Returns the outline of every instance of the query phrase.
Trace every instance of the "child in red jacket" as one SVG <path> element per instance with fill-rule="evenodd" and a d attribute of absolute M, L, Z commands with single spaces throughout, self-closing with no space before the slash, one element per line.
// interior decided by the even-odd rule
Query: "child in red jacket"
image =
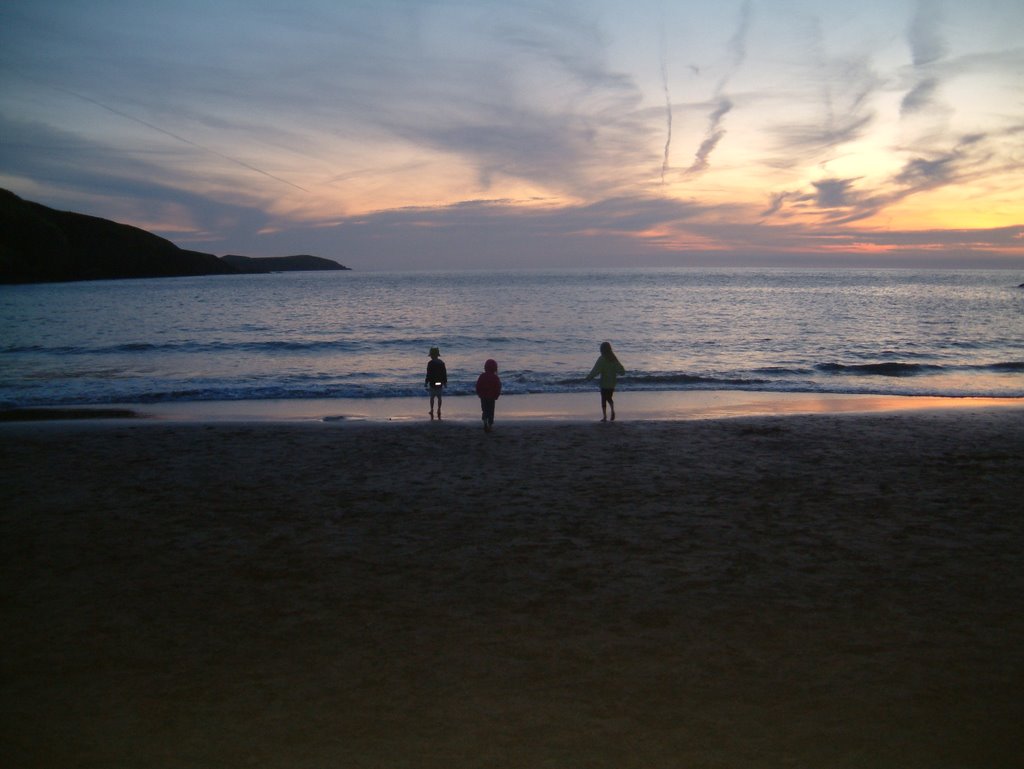
<path fill-rule="evenodd" d="M 497 363 L 492 359 L 488 359 L 485 363 L 483 372 L 478 378 L 476 385 L 476 392 L 481 401 L 482 416 L 485 432 L 491 432 L 494 421 L 495 402 L 500 397 L 501 389 L 501 381 L 497 374 Z"/>

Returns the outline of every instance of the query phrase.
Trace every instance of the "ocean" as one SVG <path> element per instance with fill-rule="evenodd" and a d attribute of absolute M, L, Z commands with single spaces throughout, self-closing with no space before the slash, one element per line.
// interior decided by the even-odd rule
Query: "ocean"
<path fill-rule="evenodd" d="M 600 342 L 610 341 L 627 371 L 619 389 L 655 391 L 703 390 L 949 396 L 1024 397 L 1024 275 L 1011 271 L 821 270 L 758 269 L 625 269 L 617 270 L 379 273 L 333 272 L 87 282 L 0 287 L 0 403 L 5 407 L 326 398 L 385 398 L 421 395 L 429 348 L 438 346 L 449 371 L 449 395 L 470 394 L 487 357 L 497 360 L 506 393 L 569 393 L 594 389 L 584 379 L 597 357 Z"/>

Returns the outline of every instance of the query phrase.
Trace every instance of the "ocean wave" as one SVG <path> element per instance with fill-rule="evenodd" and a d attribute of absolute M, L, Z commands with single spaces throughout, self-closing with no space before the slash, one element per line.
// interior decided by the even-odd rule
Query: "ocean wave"
<path fill-rule="evenodd" d="M 935 372 L 943 369 L 941 365 L 898 362 L 887 362 L 883 363 L 855 364 L 823 363 L 815 366 L 816 370 L 824 373 L 844 375 L 866 375 L 896 377 L 906 377 Z"/>
<path fill-rule="evenodd" d="M 950 372 L 961 372 L 965 373 L 980 372 L 1011 373 L 1024 371 L 1024 362 L 1018 361 L 999 362 L 980 364 L 950 365 L 895 362 L 856 364 L 822 363 L 815 366 L 815 370 L 823 373 L 855 376 L 866 375 L 896 377 L 909 377 Z"/>
<path fill-rule="evenodd" d="M 775 366 L 769 366 L 753 369 L 751 373 L 770 376 L 774 378 L 778 377 L 795 376 L 807 376 L 814 373 L 814 368 Z"/>
<path fill-rule="evenodd" d="M 771 380 L 760 378 L 703 376 L 684 373 L 667 373 L 637 374 L 629 373 L 619 379 L 623 386 L 638 386 L 642 389 L 670 389 L 680 386 L 684 387 L 699 386 L 751 386 L 768 384 Z M 568 378 L 553 379 L 553 384 L 562 387 L 594 386 L 583 377 Z M 516 381 L 528 381 L 524 378 L 516 377 Z"/>
<path fill-rule="evenodd" d="M 10 345 L 0 348 L 0 353 L 5 354 L 18 355 L 42 353 L 61 354 L 73 354 L 83 351 L 89 351 L 73 346 L 61 346 L 47 347 L 40 345 Z"/>
<path fill-rule="evenodd" d="M 1024 372 L 1024 361 L 1008 361 L 1004 362 L 995 363 L 982 367 L 985 369 L 998 372 Z"/>
<path fill-rule="evenodd" d="M 721 376 L 705 376 L 682 373 L 632 374 L 626 378 L 627 382 L 643 385 L 662 385 L 666 386 L 679 385 L 716 385 L 749 386 L 767 384 L 772 380 L 741 376 L 737 377 Z"/>
<path fill-rule="evenodd" d="M 40 345 L 10 346 L 0 350 L 3 354 L 41 354 L 75 356 L 125 354 L 149 355 L 155 353 L 229 354 L 234 353 L 254 354 L 287 352 L 306 353 L 337 352 L 363 352 L 370 348 L 368 343 L 343 340 L 305 341 L 273 340 L 235 342 L 231 341 L 217 341 L 197 342 L 188 340 L 168 342 L 134 342 L 103 346 L 46 346 Z"/>
<path fill-rule="evenodd" d="M 75 356 L 90 355 L 171 353 L 206 354 L 262 354 L 295 353 L 299 354 L 379 352 L 398 349 L 405 353 L 421 350 L 424 358 L 431 347 L 442 345 L 442 351 L 455 349 L 470 350 L 493 347 L 523 347 L 547 344 L 542 340 L 502 336 L 483 336 L 478 338 L 452 338 L 440 343 L 437 339 L 424 337 L 380 339 L 334 339 L 311 340 L 265 339 L 193 341 L 188 339 L 162 342 L 130 342 L 111 345 L 81 346 L 55 345 L 12 345 L 0 348 L 0 353 L 25 355 L 42 354 Z"/>

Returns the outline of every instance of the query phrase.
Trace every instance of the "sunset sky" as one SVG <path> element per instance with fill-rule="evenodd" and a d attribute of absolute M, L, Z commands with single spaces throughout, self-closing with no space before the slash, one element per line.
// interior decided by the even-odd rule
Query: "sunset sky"
<path fill-rule="evenodd" d="M 140 226 L 195 250 L 256 256 L 313 253 L 361 270 L 661 265 L 904 265 L 1024 268 L 1024 4 L 1018 0 L 860 0 L 852 3 L 799 0 L 532 0 L 376 0 L 266 1 L 13 0 L 0 7 L 0 185 L 24 198 Z"/>

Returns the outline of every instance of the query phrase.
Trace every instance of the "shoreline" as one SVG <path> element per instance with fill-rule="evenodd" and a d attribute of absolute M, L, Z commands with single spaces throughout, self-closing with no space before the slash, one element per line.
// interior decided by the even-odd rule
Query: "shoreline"
<path fill-rule="evenodd" d="M 1024 398 L 991 397 L 817 393 L 784 393 L 753 391 L 711 390 L 707 391 L 622 391 L 616 394 L 618 421 L 681 421 L 783 415 L 892 413 L 931 410 L 993 409 L 1024 409 Z M 95 420 L 141 420 L 163 422 L 404 422 L 427 421 L 428 398 L 424 397 L 209 401 L 144 404 L 127 403 L 91 406 L 33 407 L 0 411 L 0 423 L 36 421 Z M 504 394 L 497 404 L 496 422 L 543 421 L 591 422 L 600 419 L 599 394 L 592 393 Z M 460 395 L 444 397 L 443 421 L 460 422 L 479 420 L 479 402 L 475 396 Z"/>

